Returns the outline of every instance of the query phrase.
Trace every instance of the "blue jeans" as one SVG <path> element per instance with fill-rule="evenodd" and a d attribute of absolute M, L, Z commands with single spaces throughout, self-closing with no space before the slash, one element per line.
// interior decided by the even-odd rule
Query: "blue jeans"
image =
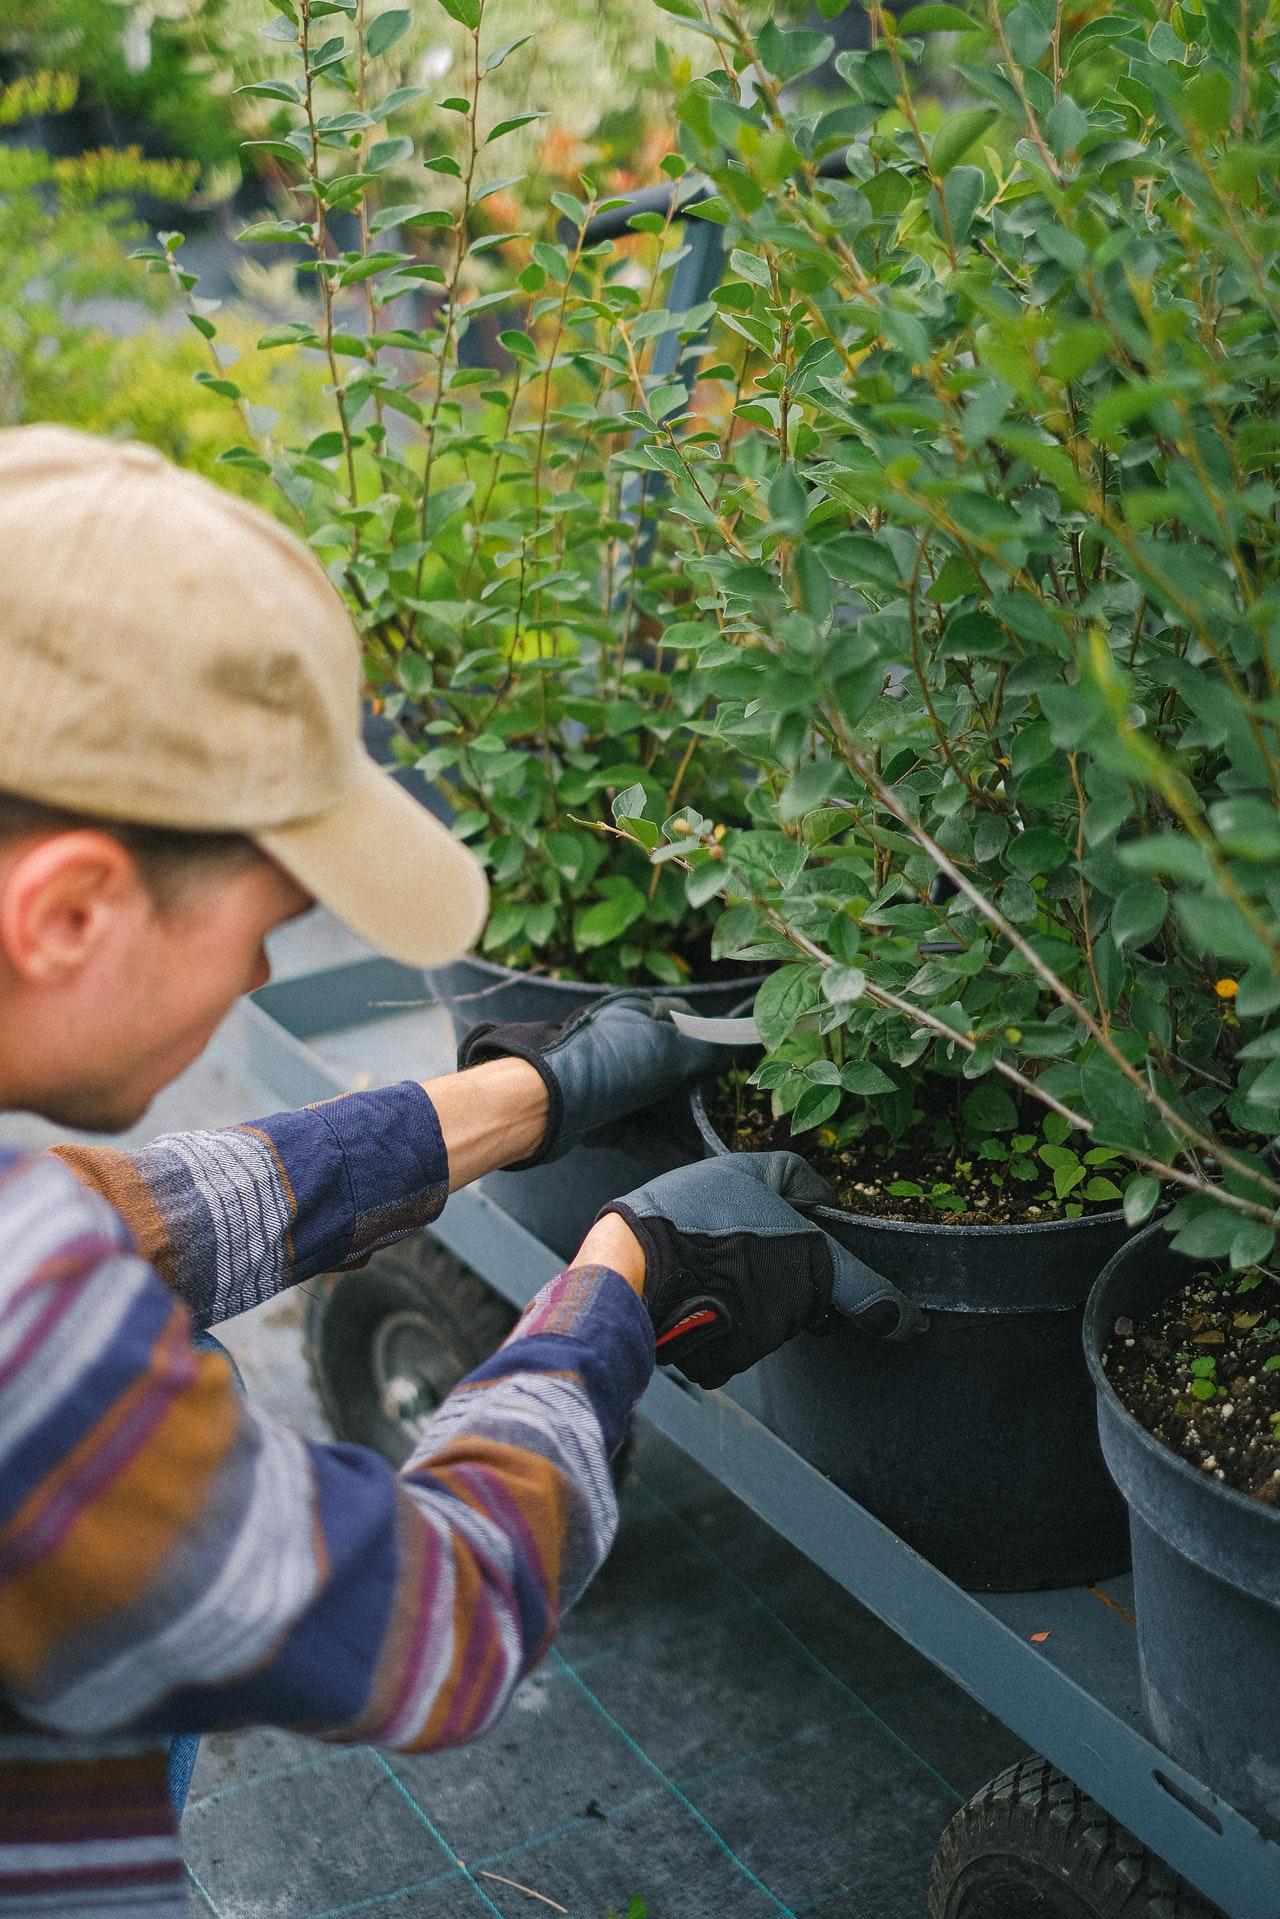
<path fill-rule="evenodd" d="M 179 1735 L 170 1741 L 168 1774 L 170 1798 L 176 1817 L 180 1820 L 184 1810 L 200 1746 L 200 1735 Z M 237 1389 L 243 1393 L 244 1389 L 243 1381 L 233 1359 L 220 1342 L 209 1333 L 201 1331 L 195 1334 L 193 1342 L 198 1351 L 220 1353 L 229 1363 Z"/>

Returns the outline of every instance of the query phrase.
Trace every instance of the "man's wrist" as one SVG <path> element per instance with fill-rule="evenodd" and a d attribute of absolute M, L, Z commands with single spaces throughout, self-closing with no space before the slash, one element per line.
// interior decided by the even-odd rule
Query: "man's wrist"
<path fill-rule="evenodd" d="M 639 1297 L 643 1298 L 646 1272 L 646 1261 L 644 1251 L 637 1237 L 617 1214 L 609 1213 L 596 1222 L 587 1235 L 572 1263 L 576 1267 L 591 1265 L 603 1265 L 617 1272 Z"/>
<path fill-rule="evenodd" d="M 425 1089 L 435 1108 L 448 1152 L 451 1192 L 490 1172 L 519 1163 L 538 1151 L 548 1124 L 548 1093 L 538 1069 L 518 1057 L 502 1057 L 426 1084 Z"/>

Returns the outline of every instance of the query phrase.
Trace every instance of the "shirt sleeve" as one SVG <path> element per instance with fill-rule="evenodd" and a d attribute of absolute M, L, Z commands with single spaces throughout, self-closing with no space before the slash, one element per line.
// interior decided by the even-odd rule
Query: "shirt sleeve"
<path fill-rule="evenodd" d="M 216 1326 L 307 1277 L 363 1263 L 373 1252 L 437 1218 L 448 1194 L 448 1156 L 434 1106 L 420 1084 L 408 1082 L 222 1130 L 166 1134 L 138 1151 L 71 1145 L 50 1149 L 88 1186 L 104 1196 L 127 1224 L 144 1258 L 188 1305 L 198 1327 Z"/>
<path fill-rule="evenodd" d="M 208 1730 L 263 1722 L 323 1737 L 418 1749 L 457 1745 L 490 1726 L 608 1550 L 617 1522 L 610 1462 L 654 1364 L 647 1311 L 619 1275 L 602 1266 L 570 1270 L 542 1289 L 504 1346 L 448 1399 L 400 1474 L 364 1448 L 307 1443 L 239 1398 L 224 1359 L 192 1347 L 188 1312 L 140 1257 L 114 1212 L 46 1156 L 0 1174 L 0 1695 L 26 1724 L 73 1737 Z"/>

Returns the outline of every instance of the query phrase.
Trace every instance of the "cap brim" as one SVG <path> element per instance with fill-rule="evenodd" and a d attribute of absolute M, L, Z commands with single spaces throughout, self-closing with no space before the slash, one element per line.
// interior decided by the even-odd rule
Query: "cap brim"
<path fill-rule="evenodd" d="M 448 830 L 369 759 L 354 786 L 338 805 L 318 817 L 253 832 L 254 839 L 295 879 L 364 941 L 389 957 L 406 965 L 440 966 L 464 954 L 479 936 L 487 915 L 488 886 L 481 864 Z"/>

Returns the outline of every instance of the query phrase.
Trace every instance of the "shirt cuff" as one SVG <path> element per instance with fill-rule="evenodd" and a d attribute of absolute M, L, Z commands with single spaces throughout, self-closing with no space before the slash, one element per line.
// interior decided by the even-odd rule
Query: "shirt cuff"
<path fill-rule="evenodd" d="M 534 1298 L 501 1349 L 469 1376 L 472 1383 L 497 1380 L 517 1373 L 548 1372 L 577 1375 L 599 1421 L 609 1453 L 620 1444 L 637 1403 L 654 1370 L 654 1332 L 649 1313 L 633 1289 L 616 1271 L 601 1264 L 571 1268 L 548 1283 Z"/>
<path fill-rule="evenodd" d="M 420 1084 L 409 1080 L 393 1086 L 344 1096 L 298 1112 L 274 1115 L 247 1128 L 270 1141 L 292 1201 L 293 1277 L 300 1279 L 327 1270 L 360 1264 L 378 1249 L 433 1221 L 442 1209 L 449 1191 L 448 1156 L 435 1107 Z"/>

